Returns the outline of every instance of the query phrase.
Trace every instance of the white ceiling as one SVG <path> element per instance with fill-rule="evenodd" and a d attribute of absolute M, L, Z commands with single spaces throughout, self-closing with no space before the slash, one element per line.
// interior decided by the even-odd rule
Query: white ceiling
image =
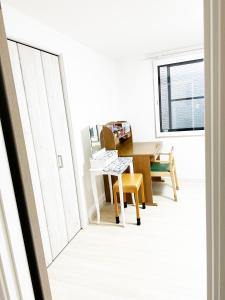
<path fill-rule="evenodd" d="M 77 41 L 94 49 L 110 57 L 117 59 L 131 57 L 144 56 L 153 53 L 185 47 L 189 47 L 203 44 L 203 0 L 4 0 L 4 2 L 14 7 L 18 10 L 44 23 L 60 32 L 70 36 Z"/>

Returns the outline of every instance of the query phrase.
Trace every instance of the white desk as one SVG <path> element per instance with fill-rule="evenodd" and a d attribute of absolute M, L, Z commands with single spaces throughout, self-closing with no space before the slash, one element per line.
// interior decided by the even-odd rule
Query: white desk
<path fill-rule="evenodd" d="M 111 204 L 113 204 L 113 196 L 112 183 L 111 176 L 118 176 L 119 190 L 120 199 L 121 213 L 122 225 L 125 226 L 125 222 L 124 201 L 123 196 L 122 177 L 122 173 L 126 170 L 129 165 L 130 169 L 130 173 L 133 173 L 133 161 L 132 157 L 117 157 L 117 158 L 103 168 L 90 168 L 91 178 L 92 187 L 94 199 L 97 215 L 97 223 L 100 223 L 100 210 L 98 197 L 96 181 L 96 176 L 103 175 L 108 175 L 109 184 L 110 190 Z M 132 193 L 132 200 L 134 204 L 134 196 Z"/>

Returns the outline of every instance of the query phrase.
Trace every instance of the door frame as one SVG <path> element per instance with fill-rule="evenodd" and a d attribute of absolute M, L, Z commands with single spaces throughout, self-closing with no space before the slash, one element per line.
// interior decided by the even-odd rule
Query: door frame
<path fill-rule="evenodd" d="M 205 54 L 205 82 L 206 104 L 206 199 L 207 244 L 207 286 L 208 300 L 220 300 L 225 299 L 225 235 L 225 185 L 224 181 L 225 177 L 225 109 L 225 45 L 224 41 L 225 31 L 225 2 L 222 0 L 204 0 Z"/>

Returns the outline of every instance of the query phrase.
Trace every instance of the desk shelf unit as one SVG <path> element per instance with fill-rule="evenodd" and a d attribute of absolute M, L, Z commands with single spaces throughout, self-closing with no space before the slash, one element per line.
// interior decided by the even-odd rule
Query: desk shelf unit
<path fill-rule="evenodd" d="M 130 124 L 126 121 L 111 121 L 113 122 L 109 122 L 104 125 L 101 134 L 101 141 L 102 147 L 103 147 L 108 150 L 118 150 L 122 144 L 127 143 L 132 143 L 132 132 Z"/>

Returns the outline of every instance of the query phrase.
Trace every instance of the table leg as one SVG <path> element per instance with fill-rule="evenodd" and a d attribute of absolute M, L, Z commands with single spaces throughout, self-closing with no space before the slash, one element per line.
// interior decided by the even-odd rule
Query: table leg
<path fill-rule="evenodd" d="M 96 176 L 93 174 L 91 174 L 91 181 L 93 194 L 95 206 L 96 207 L 97 219 L 97 223 L 100 223 L 100 211 L 98 197 L 96 182 Z"/>
<path fill-rule="evenodd" d="M 118 175 L 119 193 L 120 199 L 121 217 L 123 226 L 125 226 L 125 216 L 124 205 L 123 192 L 122 179 L 122 175 L 120 175 L 122 174 Z"/>
<path fill-rule="evenodd" d="M 130 170 L 130 174 L 134 174 L 133 163 L 133 161 L 132 161 L 129 166 Z M 135 204 L 135 200 L 134 193 L 131 194 L 132 198 L 132 202 L 134 206 Z"/>
<path fill-rule="evenodd" d="M 134 171 L 137 173 L 142 173 L 143 175 L 144 188 L 145 192 L 146 205 L 157 206 L 157 205 L 158 204 L 153 202 L 152 183 L 151 173 L 150 166 L 150 156 L 144 155 L 136 155 L 133 157 L 134 167 Z"/>
<path fill-rule="evenodd" d="M 108 175 L 108 180 L 109 184 L 110 194 L 111 204 L 113 204 L 113 197 L 112 182 L 111 175 Z"/>

